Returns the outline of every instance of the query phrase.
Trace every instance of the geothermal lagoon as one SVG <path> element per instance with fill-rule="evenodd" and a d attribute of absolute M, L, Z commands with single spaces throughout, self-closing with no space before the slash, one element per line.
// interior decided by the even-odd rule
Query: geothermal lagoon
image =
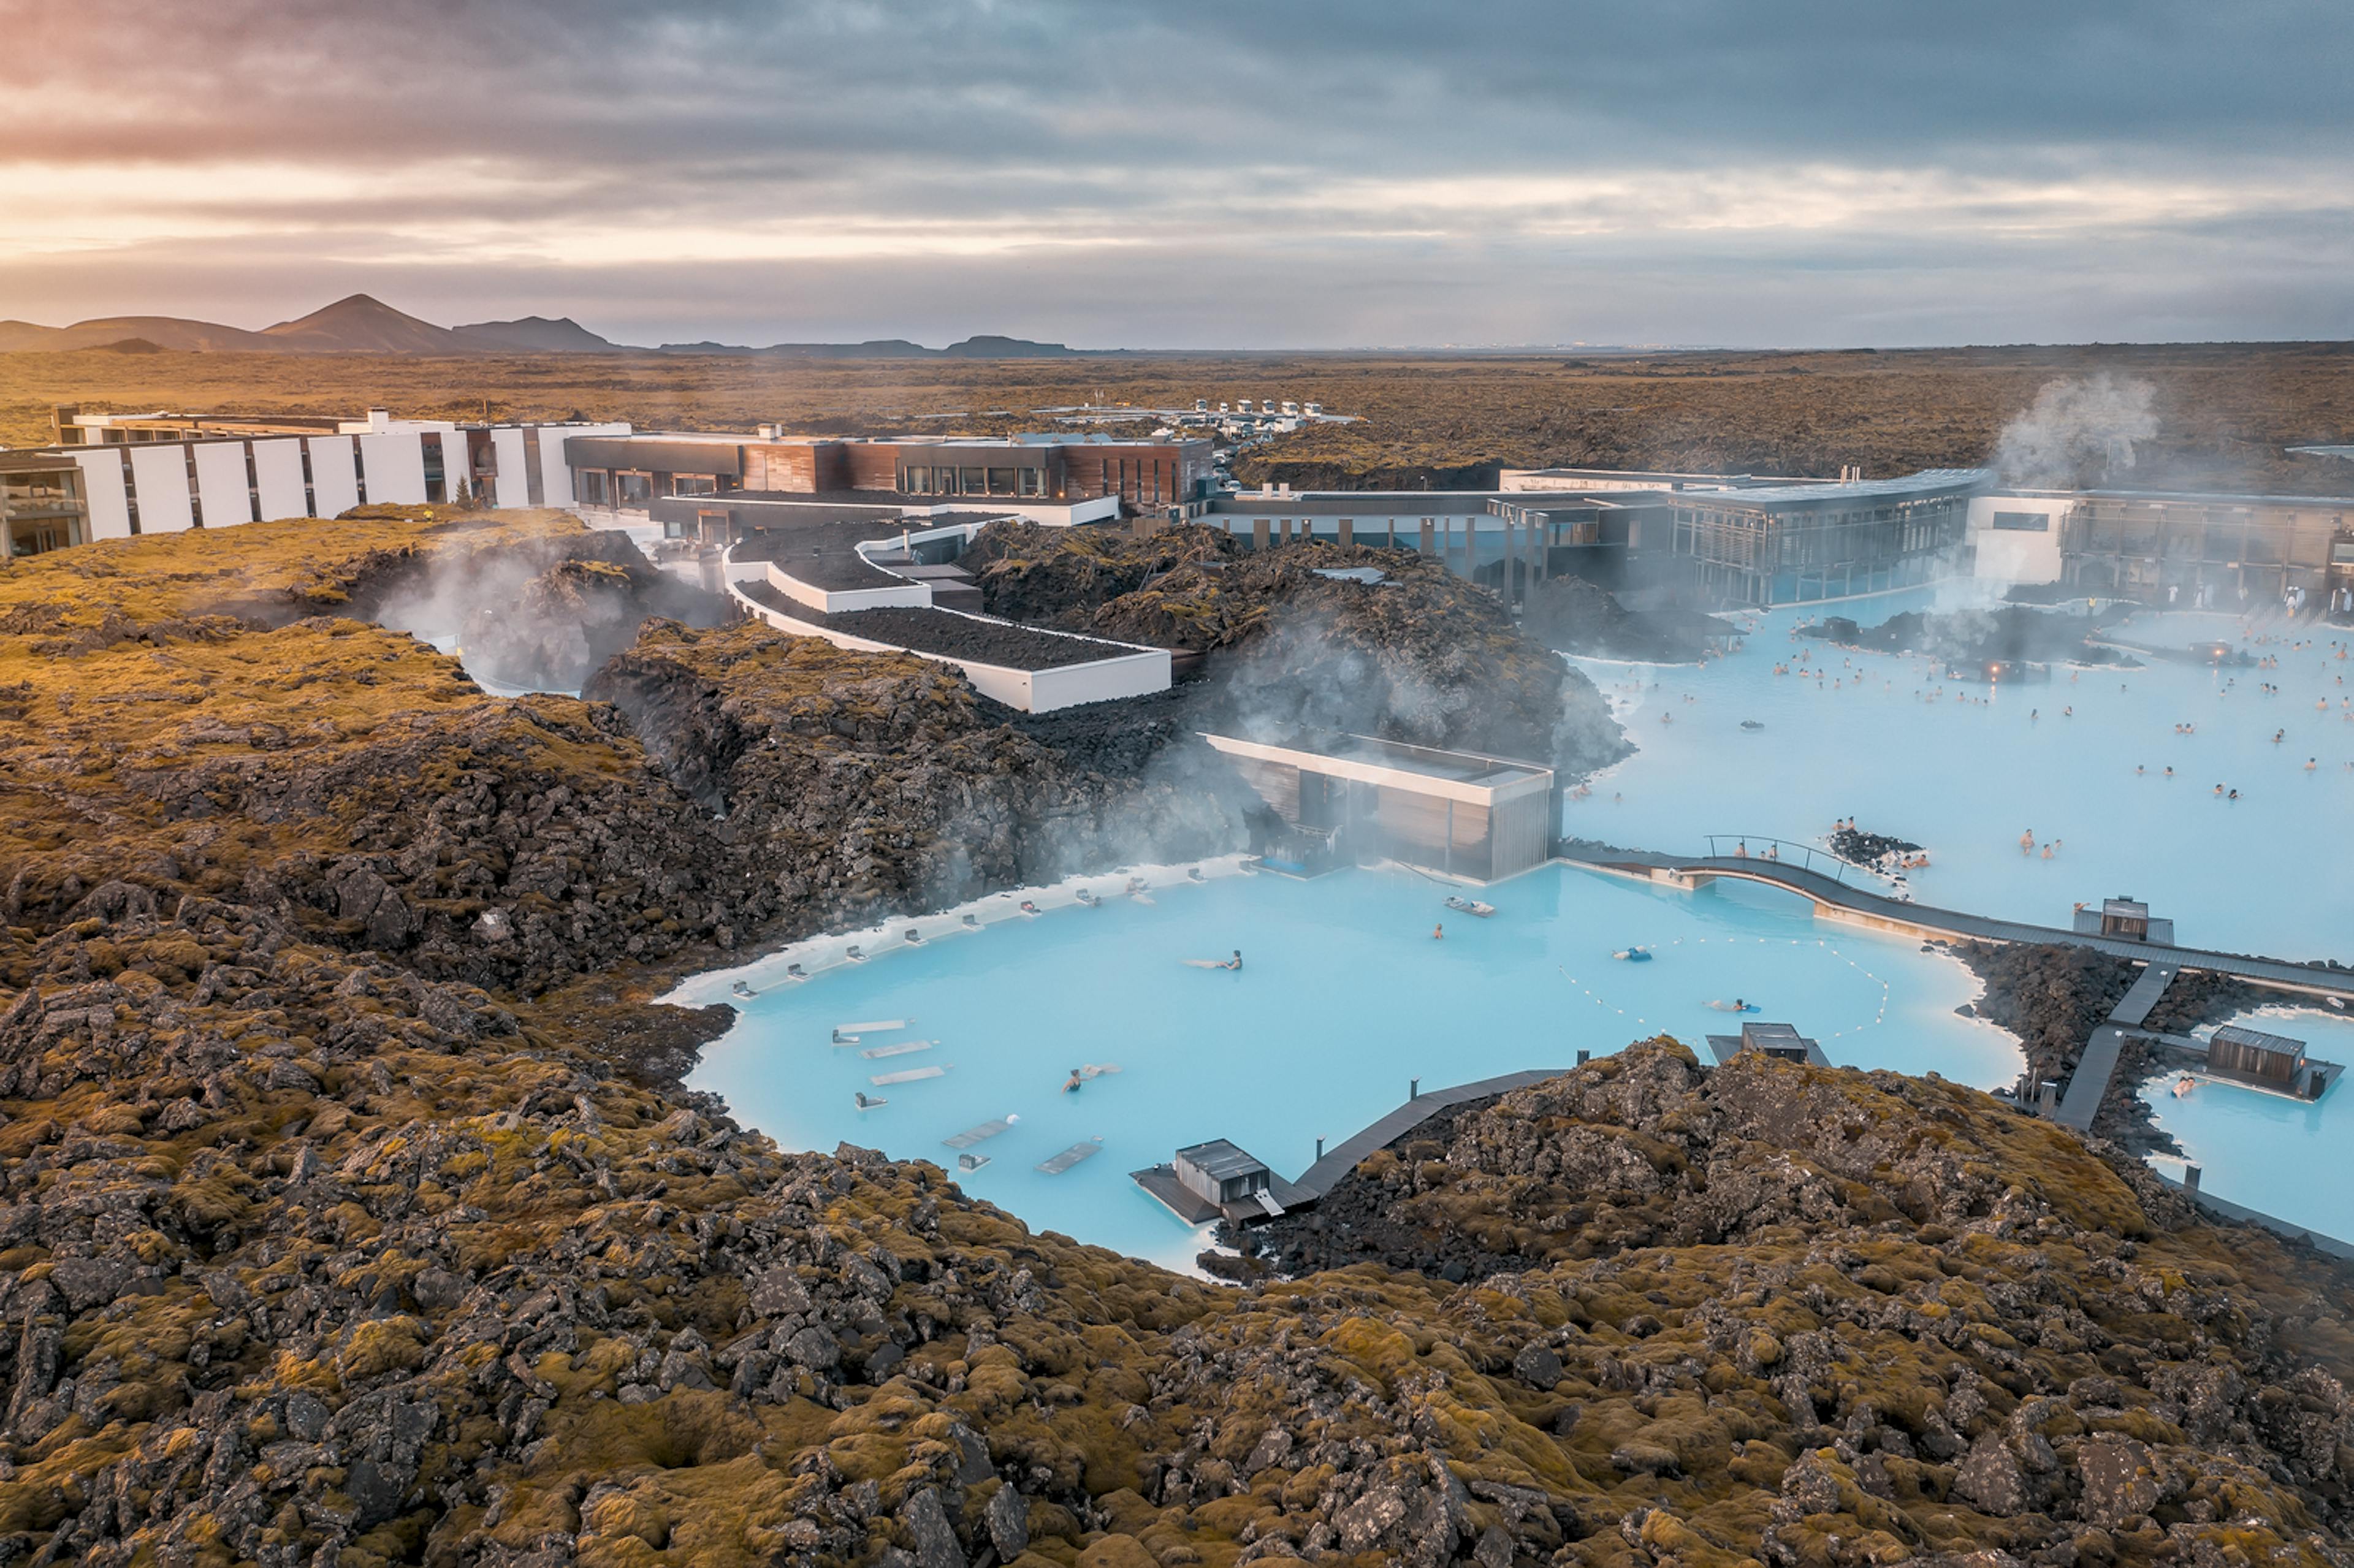
<path fill-rule="evenodd" d="M 1227 1137 L 1289 1177 L 1312 1162 L 1319 1136 L 1335 1144 L 1406 1100 L 1412 1078 L 1431 1089 L 1532 1067 L 1563 1067 L 1662 1032 L 1701 1047 L 1707 1032 L 1737 1033 L 1739 1020 L 1707 1004 L 1744 997 L 1817 1038 L 1833 1062 L 1942 1075 L 1988 1088 L 2016 1075 L 2020 1054 L 2008 1034 L 1954 1012 L 1977 989 L 1962 968 L 1908 941 L 1817 925 L 1803 900 L 1754 885 L 1726 883 L 1688 895 L 1553 865 L 1489 889 L 1493 918 L 1463 917 L 1441 905 L 1451 887 L 1406 871 L 1350 871 L 1307 882 L 1267 874 L 1155 887 L 1150 905 L 1121 897 L 991 922 L 790 984 L 769 984 L 781 965 L 758 965 L 737 1027 L 706 1049 L 690 1085 L 723 1095 L 737 1118 L 790 1146 L 830 1150 L 841 1140 L 948 1166 L 967 1189 L 1044 1229 L 1185 1267 L 1204 1243 L 1129 1178 L 1192 1142 Z M 991 1163 L 967 1174 L 941 1139 L 1008 1115 L 1015 1128 L 976 1147 Z M 910 1019 L 907 1030 L 874 1032 L 854 1048 L 829 1043 L 839 1024 Z M 1034 1169 L 1055 1154 L 1100 1137 L 1101 1153 L 1056 1176 Z M 873 1086 L 871 1075 L 932 1064 L 950 1069 L 935 1079 Z M 864 1047 L 937 1039 L 928 1051 L 865 1060 Z M 1117 1065 L 1068 1095 L 1060 1088 L 1074 1068 Z M 1241 948 L 1240 972 L 1189 967 Z M 733 1000 L 706 977 L 684 1000 Z M 1655 950 L 1648 964 L 1611 959 L 1632 943 Z M 890 1100 L 875 1111 L 854 1108 L 859 1092 Z"/>
<path fill-rule="evenodd" d="M 1415 1078 L 1429 1089 L 1606 1053 L 1661 1032 L 1694 1046 L 1739 1022 L 1708 1004 L 1741 997 L 1819 1040 L 1831 1061 L 2007 1086 L 2022 1061 L 2009 1035 L 1956 1012 L 1978 990 L 1960 963 L 1920 943 L 1817 922 L 1804 900 L 1750 884 L 1719 883 L 1688 895 L 1553 865 L 1491 888 L 1492 920 L 1445 910 L 1449 886 L 1410 871 L 1351 871 L 1318 880 L 1155 872 L 1150 903 L 1117 896 L 1121 876 L 1094 878 L 1105 903 L 1019 917 L 1016 894 L 985 901 L 979 930 L 934 917 L 920 948 L 898 941 L 905 920 L 867 937 L 874 962 L 819 967 L 805 984 L 775 984 L 789 955 L 688 985 L 682 999 L 736 1001 L 740 1023 L 705 1052 L 693 1081 L 787 1146 L 824 1149 L 846 1141 L 956 1168 L 946 1139 L 987 1121 L 1013 1118 L 960 1181 L 1037 1226 L 1164 1263 L 1185 1266 L 1204 1242 L 1129 1180 L 1186 1143 L 1229 1138 L 1286 1176 L 1404 1101 Z M 2052 666 L 2049 678 L 2003 684 L 1952 678 L 1939 661 L 1855 652 L 1797 634 L 1800 611 L 1752 614 L 1744 650 L 1699 666 L 1573 660 L 1604 691 L 1638 750 L 1564 806 L 1563 833 L 1638 849 L 1696 852 L 1709 833 L 1819 844 L 1836 819 L 1925 845 L 1932 866 L 1910 874 L 1909 895 L 1926 904 L 2064 927 L 2076 903 L 2130 894 L 2176 923 L 2180 943 L 2295 959 L 2354 956 L 2354 881 L 2325 849 L 2354 807 L 2354 665 L 2327 636 L 2294 648 L 2231 616 L 2144 616 L 2121 635 L 2151 650 L 2221 637 L 2279 665 L 2214 665 L 2150 656 L 2136 669 Z M 2341 1235 L 2354 1234 L 2354 1198 L 2316 1175 L 2345 1116 L 2343 1088 L 2309 1107 L 2211 1082 L 2184 1100 L 2148 1095 L 2215 1194 Z M 2309 1011 L 2256 1024 L 2308 1039 L 2315 1056 L 2354 1063 L 2354 1023 Z M 1954 609 L 1970 585 L 1829 607 L 1871 626 L 1905 609 Z M 850 1048 L 829 1044 L 839 1024 L 904 1018 Z M 1099 1150 L 1055 1175 L 1036 1166 L 1083 1143 Z M 876 1086 L 874 1075 L 930 1065 L 939 1076 Z M 1189 967 L 1241 948 L 1241 972 Z M 930 1048 L 868 1059 L 861 1050 L 921 1040 Z M 727 996 L 736 973 L 755 977 L 756 998 Z M 1656 951 L 1649 964 L 1611 959 L 1633 944 Z M 1074 1069 L 1108 1069 L 1063 1093 Z"/>

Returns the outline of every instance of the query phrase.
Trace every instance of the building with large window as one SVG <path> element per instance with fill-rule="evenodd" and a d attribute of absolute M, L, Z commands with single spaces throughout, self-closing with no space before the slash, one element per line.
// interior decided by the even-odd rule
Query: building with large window
<path fill-rule="evenodd" d="M 89 515 L 80 467 L 70 457 L 43 452 L 0 452 L 0 557 L 11 558 L 80 545 L 89 538 Z"/>
<path fill-rule="evenodd" d="M 2125 597 L 2152 603 L 2238 609 L 2247 602 L 2281 599 L 2298 594 L 2341 617 L 2354 614 L 2354 498 L 2104 491 L 2011 491 L 1981 495 L 1971 503 L 1968 540 L 1976 577 L 2018 584 L 2057 584 L 2087 595 Z"/>
<path fill-rule="evenodd" d="M 1960 566 L 1971 497 L 1988 488 L 1993 476 L 1985 470 L 1929 470 L 1899 479 L 1675 494 L 1669 549 L 1702 595 L 1716 602 L 1760 607 L 1810 602 L 1913 586 L 1949 574 Z"/>
<path fill-rule="evenodd" d="M 765 426 L 756 435 L 651 432 L 574 435 L 566 442 L 577 504 L 625 516 L 652 519 L 654 502 L 680 497 L 826 498 L 852 504 L 962 502 L 1066 503 L 1111 498 L 1136 514 L 1199 506 L 1209 495 L 1213 471 L 1212 443 L 1204 439 L 1130 441 L 1099 435 L 1025 435 L 1008 438 L 915 437 L 879 439 L 788 438 Z"/>

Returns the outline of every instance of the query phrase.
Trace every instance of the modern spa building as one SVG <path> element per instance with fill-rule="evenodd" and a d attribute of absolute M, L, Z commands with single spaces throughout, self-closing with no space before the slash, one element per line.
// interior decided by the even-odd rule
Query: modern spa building
<path fill-rule="evenodd" d="M 1510 487 L 1492 491 L 1293 493 L 1276 487 L 1216 497 L 1199 519 L 1267 547 L 1303 537 L 1416 549 L 1514 599 L 1545 577 L 1573 573 L 1614 588 L 1658 588 L 1711 605 L 1762 607 L 1810 602 L 1925 583 L 1959 567 L 1971 498 L 1988 487 L 1990 473 L 1971 470 L 1930 470 L 1895 480 L 1758 481 L 1747 476 L 1653 474 L 1617 476 L 1596 471 L 1512 471 Z"/>
<path fill-rule="evenodd" d="M 631 432 L 579 435 L 566 443 L 573 492 L 580 507 L 637 521 L 655 521 L 655 502 L 670 499 L 717 502 L 735 497 L 867 504 L 1034 503 L 1055 506 L 1108 500 L 1113 513 L 1161 514 L 1172 508 L 1196 508 L 1208 498 L 1213 480 L 1213 442 L 1200 438 L 1132 440 L 1100 435 L 1044 434 L 994 438 L 919 437 L 832 439 L 784 436 L 772 425 L 755 434 Z"/>
<path fill-rule="evenodd" d="M 2090 595 L 2119 595 L 2149 602 L 2233 609 L 2258 601 L 2276 602 L 2300 589 L 2314 608 L 2343 607 L 2354 593 L 2354 497 L 2273 496 L 2100 489 L 2088 491 L 2010 491 L 1983 494 L 1971 503 L 1967 536 L 1972 569 L 1978 577 L 2025 584 L 2057 584 Z"/>

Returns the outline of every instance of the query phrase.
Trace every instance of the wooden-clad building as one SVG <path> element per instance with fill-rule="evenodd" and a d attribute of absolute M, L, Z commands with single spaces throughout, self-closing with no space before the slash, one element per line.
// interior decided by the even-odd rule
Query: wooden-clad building
<path fill-rule="evenodd" d="M 1342 734 L 1299 735 L 1280 745 L 1212 734 L 1203 737 L 1232 760 L 1242 777 L 1277 816 L 1292 827 L 1331 835 L 1337 856 L 1347 863 L 1384 859 L 1475 882 L 1499 881 L 1543 864 L 1550 855 L 1554 774 L 1539 764 Z"/>
<path fill-rule="evenodd" d="M 2296 1083 L 2306 1065 L 2306 1044 L 2301 1041 L 2231 1024 L 2215 1029 L 2209 1045 L 2209 1067 L 2218 1074 L 2286 1087 Z"/>
<path fill-rule="evenodd" d="M 1208 495 L 1213 475 L 1213 448 L 1208 440 L 1123 440 L 1098 435 L 1023 435 L 1008 438 L 915 437 L 885 439 L 832 439 L 781 436 L 771 427 L 756 435 L 654 432 L 584 437 L 568 443 L 567 453 L 582 505 L 624 512 L 646 512 L 652 502 L 676 496 L 769 495 L 836 497 L 848 502 L 911 497 L 932 503 L 965 498 L 1008 503 L 1069 503 L 1111 497 L 1134 513 L 1198 503 Z"/>

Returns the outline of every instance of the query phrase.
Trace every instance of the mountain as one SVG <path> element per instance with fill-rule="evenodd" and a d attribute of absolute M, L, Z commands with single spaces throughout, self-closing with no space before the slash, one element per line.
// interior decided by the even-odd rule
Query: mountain
<path fill-rule="evenodd" d="M 482 352 L 482 347 L 450 330 L 408 315 L 364 294 L 354 294 L 304 316 L 267 328 L 260 335 L 278 352 L 345 353 L 359 352 L 446 355 Z"/>
<path fill-rule="evenodd" d="M 621 346 L 586 329 L 569 317 L 551 318 L 535 315 L 510 321 L 463 324 L 451 329 L 456 334 L 481 347 L 507 352 L 541 353 L 606 353 L 621 351 Z"/>

